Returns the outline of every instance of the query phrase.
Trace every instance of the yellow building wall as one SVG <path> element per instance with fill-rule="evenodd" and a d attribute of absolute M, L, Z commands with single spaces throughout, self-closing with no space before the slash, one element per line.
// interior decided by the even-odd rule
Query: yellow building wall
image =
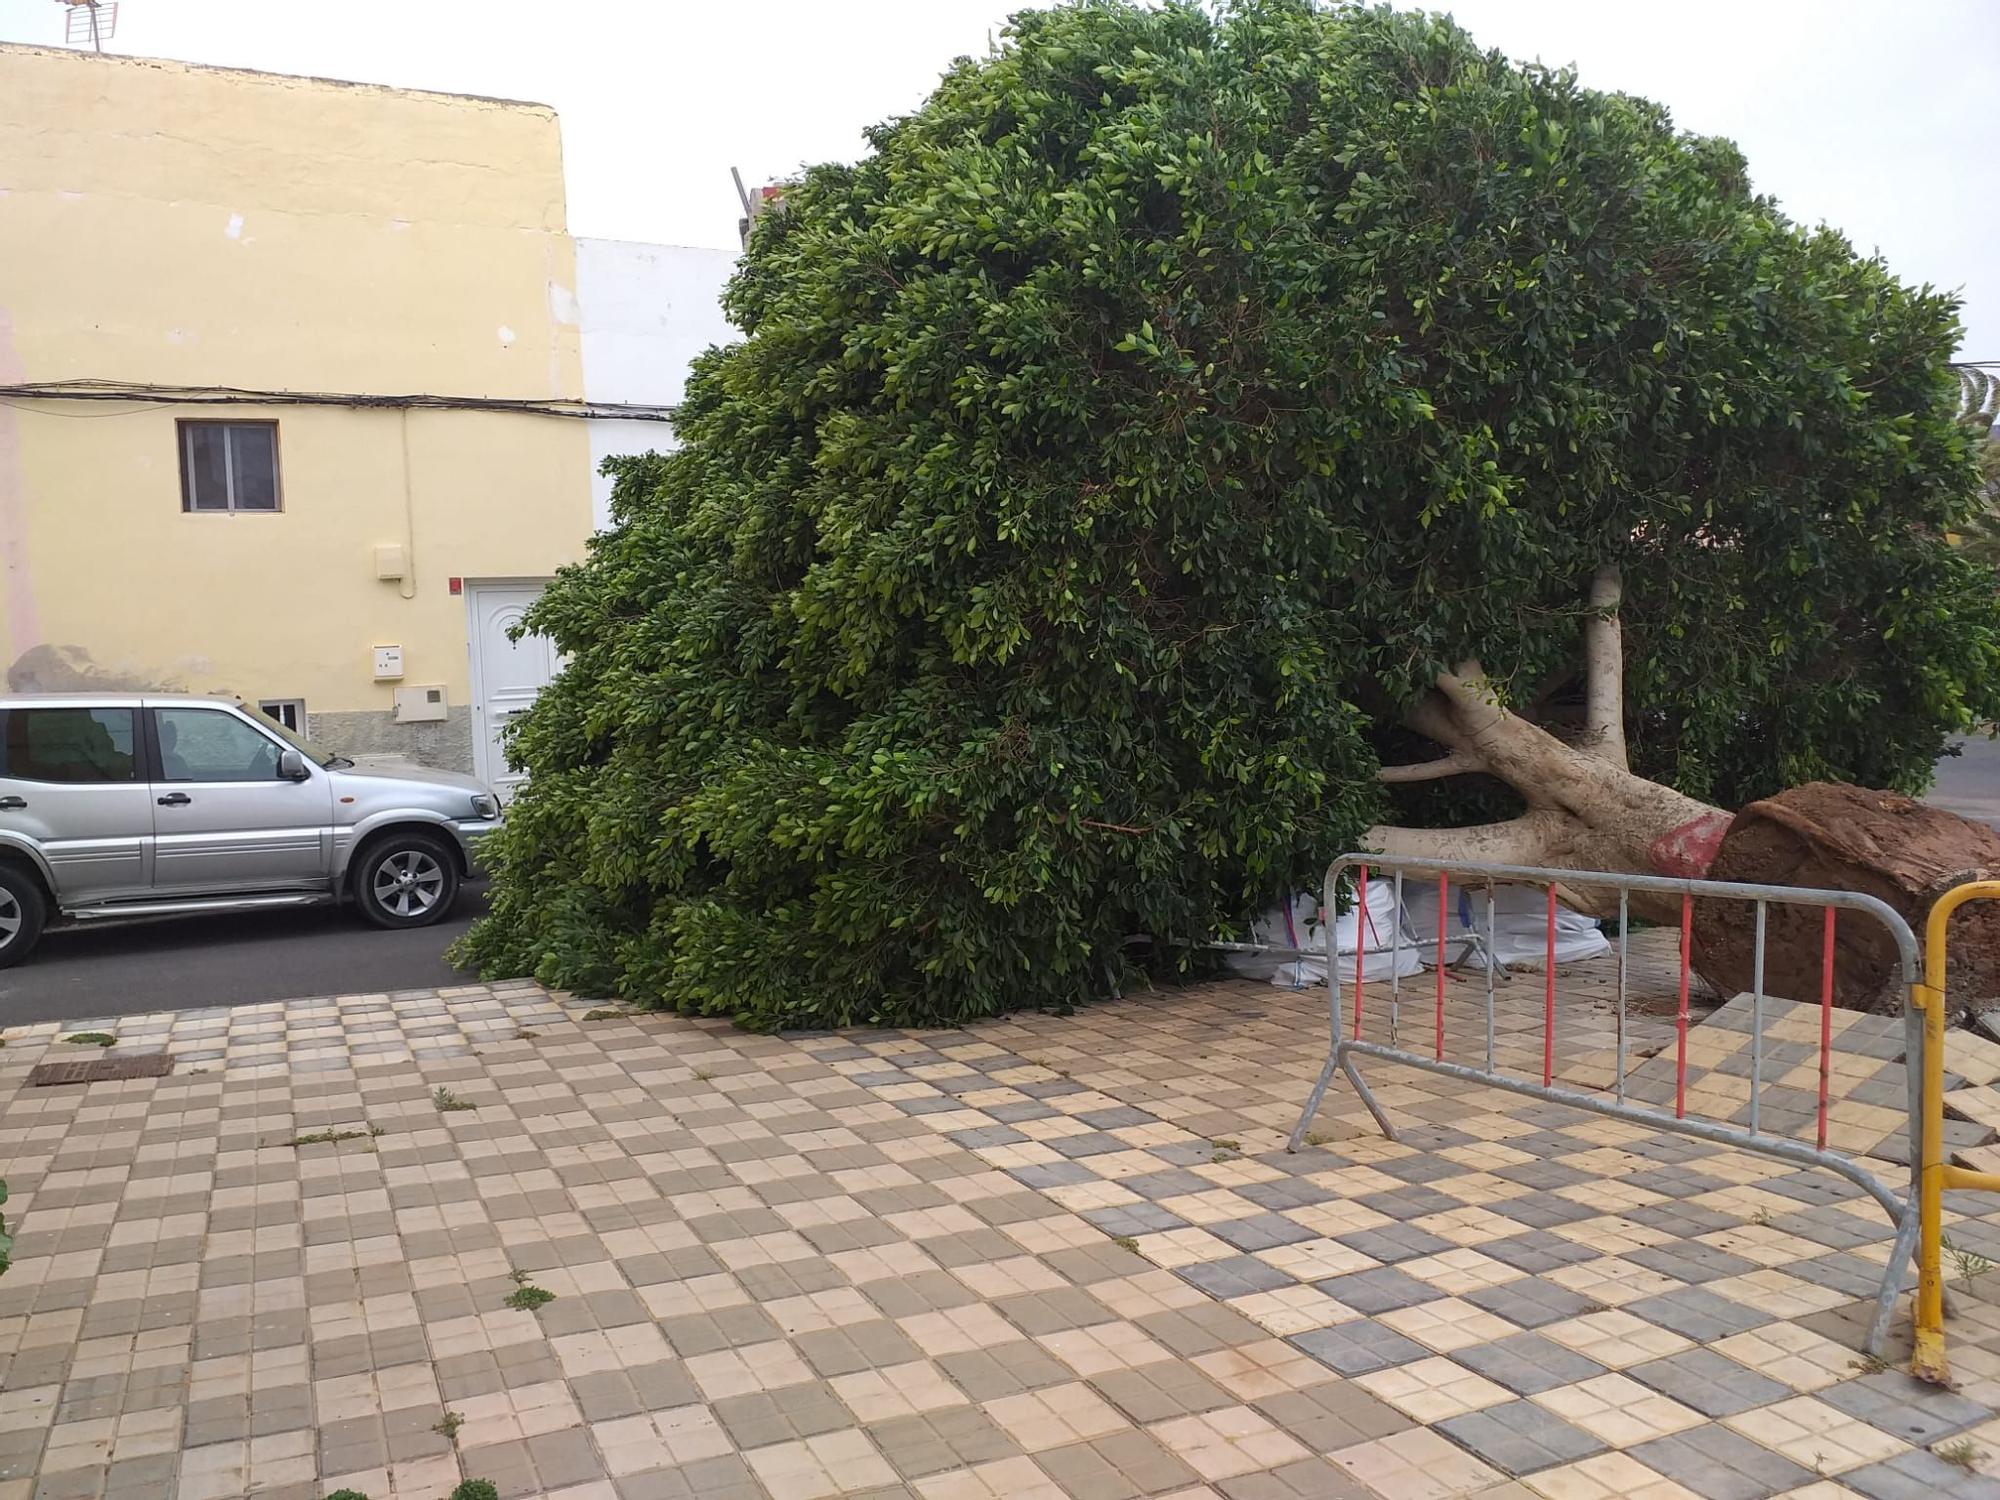
<path fill-rule="evenodd" d="M 582 394 L 572 244 L 566 232 L 558 119 L 540 106 L 19 46 L 0 46 L 0 384 L 81 379 L 268 390 L 554 399 Z M 540 578 L 581 555 L 591 524 L 585 423 L 532 415 L 275 406 L 146 405 L 0 399 L 0 670 L 60 648 L 119 678 L 259 697 L 304 697 L 311 713 L 388 712 L 391 687 L 372 681 L 372 646 L 402 644 L 407 684 L 444 683 L 454 706 L 468 701 L 466 601 L 447 592 L 447 578 Z M 183 513 L 176 418 L 278 421 L 283 511 L 274 515 Z M 383 544 L 410 549 L 410 581 L 378 581 L 374 553 Z"/>

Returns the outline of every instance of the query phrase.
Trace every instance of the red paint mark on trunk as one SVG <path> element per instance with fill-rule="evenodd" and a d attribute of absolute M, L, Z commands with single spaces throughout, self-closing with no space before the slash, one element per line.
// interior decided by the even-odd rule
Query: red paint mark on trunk
<path fill-rule="evenodd" d="M 1706 813 L 1673 829 L 1653 842 L 1647 853 L 1655 869 L 1662 874 L 1687 878 L 1698 878 L 1706 874 L 1715 859 L 1724 836 L 1733 822 L 1733 814 L 1717 811 Z"/>

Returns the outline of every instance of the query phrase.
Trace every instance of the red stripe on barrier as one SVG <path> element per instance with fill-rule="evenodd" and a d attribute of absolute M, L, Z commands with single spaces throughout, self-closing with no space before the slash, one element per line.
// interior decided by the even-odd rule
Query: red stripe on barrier
<path fill-rule="evenodd" d="M 1691 895 L 1683 894 L 1681 909 L 1678 997 L 1676 1017 L 1677 1050 L 1676 1057 L 1676 1093 L 1675 1118 L 1684 1118 L 1686 1110 L 1687 1043 L 1691 954 L 1691 928 L 1692 908 Z"/>
<path fill-rule="evenodd" d="M 1364 863 L 1357 866 L 1356 954 L 1353 1017 L 1353 1038 L 1359 1041 L 1362 1032 L 1364 964 L 1368 925 L 1367 889 L 1368 885 L 1368 866 Z M 1333 961 L 1337 961 L 1337 928 L 1336 924 L 1335 954 Z"/>
<path fill-rule="evenodd" d="M 1824 909 L 1820 1046 L 1817 1115 L 1817 1144 L 1822 1150 L 1827 1146 L 1831 1039 L 1831 1020 L 1834 980 L 1836 909 L 1830 906 Z"/>
<path fill-rule="evenodd" d="M 1555 980 L 1556 908 L 1557 902 L 1555 889 L 1552 884 L 1547 890 L 1546 924 L 1546 949 L 1544 1062 L 1543 1079 L 1545 1087 L 1552 1085 L 1553 1071 L 1553 1037 Z"/>
<path fill-rule="evenodd" d="M 1441 1061 L 1444 1056 L 1445 947 L 1447 927 L 1448 891 L 1448 873 L 1439 872 L 1439 908 L 1436 963 L 1436 991 L 1435 1058 Z"/>

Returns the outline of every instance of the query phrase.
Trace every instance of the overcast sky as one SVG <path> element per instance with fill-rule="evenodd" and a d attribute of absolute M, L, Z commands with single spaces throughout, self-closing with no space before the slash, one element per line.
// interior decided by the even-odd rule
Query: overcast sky
<path fill-rule="evenodd" d="M 982 52 L 1014 6 L 999 0 L 554 0 L 122 0 L 112 51 L 548 102 L 562 114 L 571 228 L 578 234 L 730 248 L 738 213 L 729 166 L 753 183 L 785 175 L 802 162 L 856 157 L 864 124 L 915 108 L 954 55 Z M 1732 137 L 1745 149 L 1758 189 L 1775 194 L 1795 218 L 1838 225 L 1862 250 L 1879 249 L 1902 277 L 1960 289 L 1967 303 L 1965 358 L 2000 360 L 2000 2 L 1976 0 L 1677 0 L 1671 4 L 1576 0 L 1465 0 L 1449 8 L 1483 44 L 1550 63 L 1576 63 L 1587 85 L 1640 93 L 1669 105 L 1682 127 Z M 60 44 L 65 8 L 54 0 L 0 0 L 0 39 Z"/>

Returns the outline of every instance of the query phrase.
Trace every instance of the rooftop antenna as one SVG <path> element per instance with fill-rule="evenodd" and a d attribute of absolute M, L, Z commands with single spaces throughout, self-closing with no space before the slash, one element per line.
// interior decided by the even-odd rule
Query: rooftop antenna
<path fill-rule="evenodd" d="M 118 0 L 61 0 L 67 9 L 65 41 L 72 45 L 88 42 L 95 52 L 102 54 L 104 42 L 110 40 L 115 31 L 118 11 Z"/>

